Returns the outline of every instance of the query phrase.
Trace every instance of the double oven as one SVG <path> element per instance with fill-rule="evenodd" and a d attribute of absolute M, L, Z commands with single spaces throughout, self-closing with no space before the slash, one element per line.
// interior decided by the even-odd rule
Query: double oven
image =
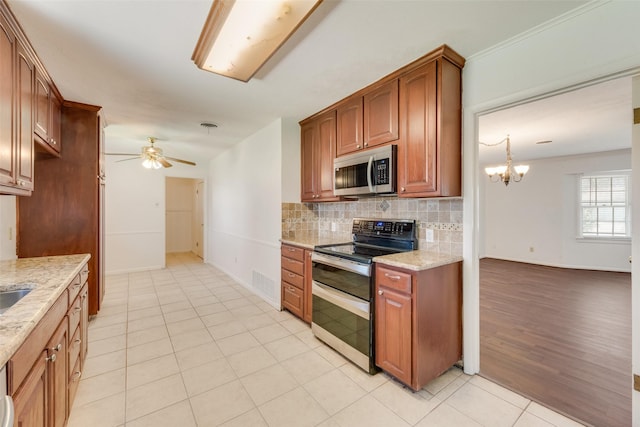
<path fill-rule="evenodd" d="M 414 220 L 399 220 L 354 218 L 352 226 L 352 241 L 340 244 L 316 246 L 312 255 L 312 331 L 314 335 L 369 373 L 377 372 L 374 355 L 374 266 L 372 261 L 374 257 L 417 249 L 416 225 Z"/>

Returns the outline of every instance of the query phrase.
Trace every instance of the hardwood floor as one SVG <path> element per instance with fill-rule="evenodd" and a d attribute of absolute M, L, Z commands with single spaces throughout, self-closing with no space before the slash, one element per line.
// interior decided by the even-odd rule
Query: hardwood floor
<path fill-rule="evenodd" d="M 606 272 L 557 268 L 485 258 L 480 261 L 480 317 L 481 375 L 555 410 L 593 426 L 631 426 L 631 275 L 627 273 Z"/>

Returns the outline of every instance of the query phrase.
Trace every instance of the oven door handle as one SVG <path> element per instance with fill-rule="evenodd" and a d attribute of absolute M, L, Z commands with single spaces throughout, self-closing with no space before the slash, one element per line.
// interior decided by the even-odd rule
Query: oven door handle
<path fill-rule="evenodd" d="M 312 285 L 312 295 L 318 296 L 320 298 L 348 311 L 368 320 L 370 319 L 369 309 L 370 305 L 368 301 L 362 300 L 351 295 L 339 291 L 313 280 Z"/>
<path fill-rule="evenodd" d="M 312 262 L 317 262 L 326 265 L 358 274 L 362 276 L 371 277 L 371 265 L 362 263 L 355 262 L 333 256 L 329 256 L 321 254 L 317 252 L 312 252 Z"/>

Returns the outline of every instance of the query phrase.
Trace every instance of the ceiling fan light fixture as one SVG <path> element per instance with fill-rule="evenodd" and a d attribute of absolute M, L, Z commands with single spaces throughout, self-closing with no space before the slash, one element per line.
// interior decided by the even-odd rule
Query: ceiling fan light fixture
<path fill-rule="evenodd" d="M 158 161 L 152 158 L 148 157 L 143 160 L 142 165 L 144 167 L 148 169 L 159 169 L 163 166 Z"/>
<path fill-rule="evenodd" d="M 323 0 L 214 0 L 191 58 L 200 69 L 247 82 L 307 18 Z"/>

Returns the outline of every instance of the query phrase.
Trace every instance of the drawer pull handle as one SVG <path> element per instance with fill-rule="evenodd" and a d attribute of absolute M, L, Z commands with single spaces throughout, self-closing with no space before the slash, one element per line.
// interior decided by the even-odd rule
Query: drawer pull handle
<path fill-rule="evenodd" d="M 294 252 L 297 250 L 293 248 L 288 248 L 288 251 L 290 252 Z"/>
<path fill-rule="evenodd" d="M 294 277 L 296 276 L 292 273 L 288 273 L 289 277 L 293 278 Z"/>
<path fill-rule="evenodd" d="M 74 341 L 76 342 L 74 343 L 79 345 L 81 343 L 81 339 L 77 339 Z"/>
<path fill-rule="evenodd" d="M 82 307 L 76 307 L 75 310 L 76 312 L 80 312 L 82 309 Z"/>
<path fill-rule="evenodd" d="M 46 358 L 46 360 L 51 362 L 55 362 L 57 358 L 56 354 L 55 353 L 50 356 Z"/>
<path fill-rule="evenodd" d="M 81 376 L 81 371 L 76 371 L 73 375 L 72 382 L 76 382 Z"/>
<path fill-rule="evenodd" d="M 397 275 L 391 275 L 387 273 L 385 273 L 385 277 L 390 278 L 388 279 L 396 281 L 401 279 L 401 277 Z"/>

